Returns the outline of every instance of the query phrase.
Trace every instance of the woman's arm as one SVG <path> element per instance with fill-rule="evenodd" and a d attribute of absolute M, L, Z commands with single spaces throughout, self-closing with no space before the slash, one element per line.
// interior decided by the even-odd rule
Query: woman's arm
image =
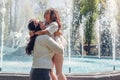
<path fill-rule="evenodd" d="M 62 32 L 60 30 L 54 33 L 55 38 L 57 36 L 63 35 L 62 34 Z"/>
<path fill-rule="evenodd" d="M 62 55 L 63 55 L 64 51 L 64 48 L 59 45 L 53 38 L 47 35 L 45 36 L 44 37 L 44 41 L 42 42 L 45 42 L 46 46 L 49 47 L 50 50 L 57 54 Z M 40 35 L 40 37 L 41 37 L 41 36 Z"/>

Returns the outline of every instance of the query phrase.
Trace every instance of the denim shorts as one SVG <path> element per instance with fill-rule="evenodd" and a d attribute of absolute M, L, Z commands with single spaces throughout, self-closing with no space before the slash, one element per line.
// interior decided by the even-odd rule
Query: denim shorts
<path fill-rule="evenodd" d="M 32 70 L 31 68 L 30 75 L 30 80 L 50 80 L 50 75 L 49 77 L 50 69 L 45 69 L 37 68 L 33 68 Z"/>

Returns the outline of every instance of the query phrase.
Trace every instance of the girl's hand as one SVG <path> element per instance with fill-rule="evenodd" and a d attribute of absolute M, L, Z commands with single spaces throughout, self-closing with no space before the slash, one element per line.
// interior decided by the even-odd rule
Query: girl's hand
<path fill-rule="evenodd" d="M 34 36 L 34 31 L 30 31 L 29 33 L 30 37 Z"/>

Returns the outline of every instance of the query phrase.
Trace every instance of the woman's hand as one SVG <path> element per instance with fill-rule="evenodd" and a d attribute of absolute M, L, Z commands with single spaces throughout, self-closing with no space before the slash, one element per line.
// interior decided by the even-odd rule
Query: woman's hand
<path fill-rule="evenodd" d="M 59 36 L 63 34 L 59 31 L 55 32 L 54 34 L 55 38 L 57 36 Z"/>

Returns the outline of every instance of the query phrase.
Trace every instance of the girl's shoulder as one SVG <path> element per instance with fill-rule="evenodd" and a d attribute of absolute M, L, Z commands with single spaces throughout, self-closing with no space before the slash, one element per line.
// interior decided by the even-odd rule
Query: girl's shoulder
<path fill-rule="evenodd" d="M 58 23 L 56 22 L 51 22 L 50 25 L 58 26 Z"/>

